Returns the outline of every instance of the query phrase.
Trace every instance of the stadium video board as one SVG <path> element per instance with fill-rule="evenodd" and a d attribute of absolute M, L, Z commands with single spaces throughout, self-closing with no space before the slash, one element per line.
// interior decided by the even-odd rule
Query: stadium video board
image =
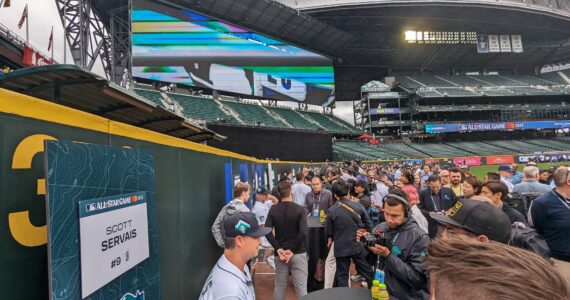
<path fill-rule="evenodd" d="M 553 129 L 570 128 L 570 120 L 557 120 L 553 121 L 536 121 L 514 122 L 477 123 L 457 123 L 435 124 L 425 124 L 425 133 L 432 134 L 438 133 L 459 132 L 484 131 L 505 131 L 516 130 L 539 129 Z"/>
<path fill-rule="evenodd" d="M 246 95 L 286 101 L 294 101 L 318 105 L 329 105 L 334 99 L 334 72 L 331 59 L 326 57 L 273 39 L 187 10 L 148 0 L 132 0 L 132 71 L 134 77 L 212 89 Z"/>

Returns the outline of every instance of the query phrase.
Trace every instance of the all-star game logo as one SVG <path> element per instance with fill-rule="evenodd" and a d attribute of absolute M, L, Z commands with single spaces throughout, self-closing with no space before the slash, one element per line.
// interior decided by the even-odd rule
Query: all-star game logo
<path fill-rule="evenodd" d="M 145 299 L 144 295 L 144 291 L 140 291 L 138 290 L 137 289 L 136 294 L 128 293 L 124 294 L 120 299 L 121 300 L 143 300 Z"/>

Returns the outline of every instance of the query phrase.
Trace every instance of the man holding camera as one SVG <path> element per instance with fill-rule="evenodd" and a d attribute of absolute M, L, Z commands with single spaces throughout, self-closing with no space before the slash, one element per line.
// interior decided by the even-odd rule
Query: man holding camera
<path fill-rule="evenodd" d="M 428 285 L 423 261 L 426 255 L 426 250 L 430 240 L 427 234 L 421 230 L 411 216 L 410 207 L 406 195 L 400 190 L 394 189 L 384 199 L 384 215 L 387 221 L 375 227 L 371 234 L 361 229 L 357 234 L 357 239 L 377 256 L 376 268 L 382 269 L 385 274 L 385 280 L 391 299 L 414 299 L 423 300 L 429 298 Z"/>

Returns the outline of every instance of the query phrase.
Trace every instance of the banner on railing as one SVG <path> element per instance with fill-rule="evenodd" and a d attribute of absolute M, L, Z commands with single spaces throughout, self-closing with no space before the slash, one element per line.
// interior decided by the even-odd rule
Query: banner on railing
<path fill-rule="evenodd" d="M 487 164 L 490 165 L 509 164 L 515 163 L 514 162 L 514 157 L 512 156 L 487 156 L 486 159 Z"/>
<path fill-rule="evenodd" d="M 561 153 L 559 154 L 546 154 L 528 155 L 518 156 L 517 158 L 517 162 L 522 163 L 526 163 L 531 161 L 536 162 L 542 163 L 557 162 L 569 161 L 570 159 L 570 153 Z"/>
<path fill-rule="evenodd" d="M 463 165 L 472 166 L 477 166 L 481 165 L 481 157 L 456 157 L 458 158 L 453 158 L 453 163 L 457 166 L 465 166 Z"/>
<path fill-rule="evenodd" d="M 23 53 L 23 64 L 26 66 L 30 67 L 46 65 L 52 64 L 53 62 L 32 48 L 28 47 L 29 46 L 24 46 Z"/>

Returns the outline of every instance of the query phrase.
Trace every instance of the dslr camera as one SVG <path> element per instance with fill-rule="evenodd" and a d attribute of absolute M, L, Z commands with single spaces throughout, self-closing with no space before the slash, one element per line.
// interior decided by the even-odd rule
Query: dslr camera
<path fill-rule="evenodd" d="M 387 237 L 385 236 L 384 232 L 380 231 L 376 231 L 376 232 L 372 234 L 368 234 L 364 235 L 360 238 L 360 242 L 362 246 L 367 247 L 372 247 L 377 244 L 378 245 L 385 247 L 387 247 L 388 243 Z"/>

